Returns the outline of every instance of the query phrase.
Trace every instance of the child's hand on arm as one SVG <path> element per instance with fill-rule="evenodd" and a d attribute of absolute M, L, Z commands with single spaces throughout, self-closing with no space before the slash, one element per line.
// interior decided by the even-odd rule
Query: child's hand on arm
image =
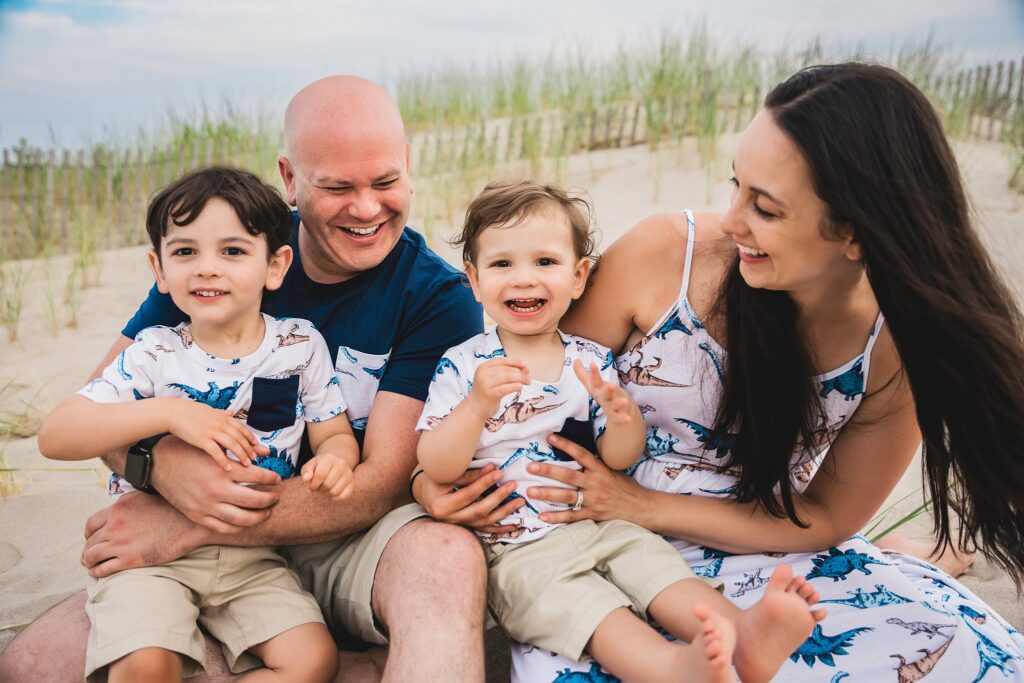
<path fill-rule="evenodd" d="M 243 421 L 235 418 L 230 410 L 219 410 L 198 402 L 183 398 L 164 398 L 155 400 L 164 402 L 160 410 L 166 410 L 168 431 L 207 453 L 226 470 L 231 470 L 231 461 L 224 452 L 230 450 L 242 465 L 248 466 L 257 455 L 256 449 L 260 447 L 258 439 Z"/>
<path fill-rule="evenodd" d="M 596 363 L 591 363 L 589 371 L 585 370 L 581 361 L 577 359 L 573 364 L 574 372 L 589 393 L 600 406 L 606 417 L 606 428 L 604 434 L 597 441 L 602 460 L 613 469 L 624 469 L 633 464 L 643 450 L 646 433 L 645 423 L 637 405 L 630 394 L 617 384 L 604 380 Z"/>
<path fill-rule="evenodd" d="M 352 494 L 354 479 L 353 471 L 359 462 L 359 448 L 346 413 L 342 413 L 327 420 L 306 423 L 310 444 L 315 454 L 302 468 L 300 472 L 302 478 L 312 492 L 318 491 L 329 494 L 336 500 L 344 500 Z"/>

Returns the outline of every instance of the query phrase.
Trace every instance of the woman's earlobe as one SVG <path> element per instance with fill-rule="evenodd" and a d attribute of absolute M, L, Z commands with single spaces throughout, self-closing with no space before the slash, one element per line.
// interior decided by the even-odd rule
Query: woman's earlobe
<path fill-rule="evenodd" d="M 863 255 L 860 243 L 854 240 L 850 240 L 847 245 L 844 251 L 845 256 L 850 260 L 855 262 L 859 262 L 863 260 Z"/>

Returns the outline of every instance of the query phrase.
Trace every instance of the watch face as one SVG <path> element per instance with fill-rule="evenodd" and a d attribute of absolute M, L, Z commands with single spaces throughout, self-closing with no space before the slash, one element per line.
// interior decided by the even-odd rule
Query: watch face
<path fill-rule="evenodd" d="M 149 453 L 142 453 L 129 451 L 126 460 L 124 476 L 129 483 L 136 488 L 141 489 L 149 486 L 149 480 L 151 461 L 151 457 Z"/>

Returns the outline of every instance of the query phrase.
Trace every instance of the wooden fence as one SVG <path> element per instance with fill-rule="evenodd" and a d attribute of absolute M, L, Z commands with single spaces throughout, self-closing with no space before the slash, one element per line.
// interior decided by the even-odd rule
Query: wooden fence
<path fill-rule="evenodd" d="M 185 171 L 212 164 L 227 164 L 251 169 L 269 181 L 277 182 L 276 159 L 282 144 L 278 135 L 236 135 L 231 138 L 195 138 L 164 147 L 119 149 L 96 147 L 90 153 L 33 149 L 4 149 L 0 178 L 0 260 L 77 251 L 85 240 L 102 249 L 137 244 L 145 241 L 144 216 L 147 202 L 153 192 Z M 456 174 L 480 177 L 508 163 L 524 159 L 533 162 L 588 151 L 645 144 L 654 145 L 688 135 L 704 136 L 713 142 L 719 134 L 738 130 L 750 119 L 761 102 L 762 92 L 705 92 L 683 93 L 673 99 L 648 102 L 626 101 L 583 112 L 551 112 L 428 131 L 410 131 L 414 176 L 425 178 Z M 1024 64 L 1023 60 L 967 69 L 951 75 L 925 78 L 920 84 L 942 113 L 951 136 L 1022 144 L 1024 136 Z"/>

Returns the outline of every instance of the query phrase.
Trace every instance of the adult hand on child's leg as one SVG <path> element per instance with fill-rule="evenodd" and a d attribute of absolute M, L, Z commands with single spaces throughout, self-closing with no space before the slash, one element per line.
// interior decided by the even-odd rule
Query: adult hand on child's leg
<path fill-rule="evenodd" d="M 498 522 L 514 512 L 525 504 L 526 500 L 520 496 L 504 502 L 515 490 L 515 481 L 506 482 L 484 496 L 485 492 L 501 480 L 503 473 L 490 464 L 483 468 L 469 470 L 452 485 L 438 485 L 424 475 L 418 476 L 416 484 L 417 500 L 434 519 L 471 528 L 480 532 L 498 534 L 514 531 L 517 527 L 510 525 L 498 525 Z"/>
<path fill-rule="evenodd" d="M 101 578 L 125 569 L 162 564 L 180 557 L 201 543 L 196 526 L 158 496 L 137 492 L 124 494 L 114 505 L 93 514 L 87 521 L 85 529 L 86 542 L 80 559 L 92 577 Z"/>

